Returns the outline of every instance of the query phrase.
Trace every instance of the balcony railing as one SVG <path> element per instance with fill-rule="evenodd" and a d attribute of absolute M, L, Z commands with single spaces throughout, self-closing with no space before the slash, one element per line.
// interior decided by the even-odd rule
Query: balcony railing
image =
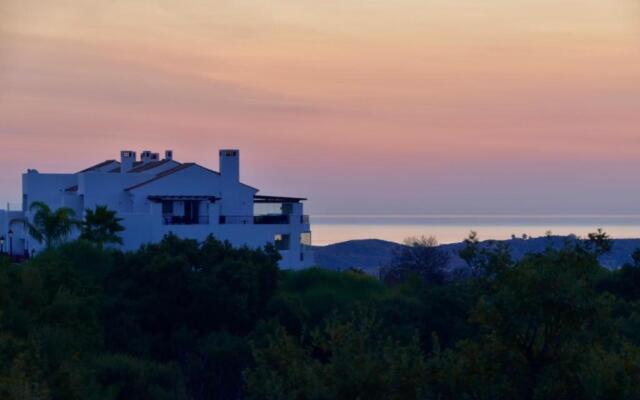
<path fill-rule="evenodd" d="M 252 216 L 220 216 L 219 219 L 219 224 L 227 224 L 227 225 L 231 224 L 235 225 L 242 224 L 249 224 L 252 222 L 253 218 Z"/>
<path fill-rule="evenodd" d="M 254 224 L 266 224 L 268 225 L 277 224 L 281 225 L 290 223 L 290 216 L 285 214 L 277 214 L 275 215 L 260 215 L 254 216 Z"/>
<path fill-rule="evenodd" d="M 163 216 L 164 225 L 204 225 L 209 224 L 209 216 L 200 216 L 196 217 L 190 216 L 184 216 L 167 215 Z"/>
<path fill-rule="evenodd" d="M 288 214 L 264 214 L 266 215 L 244 216 L 219 216 L 219 224 L 252 224 L 250 223 L 261 225 L 286 225 L 296 221 L 298 217 L 292 218 L 292 216 Z M 299 221 L 300 224 L 309 224 L 309 215 L 301 215 Z"/>
<path fill-rule="evenodd" d="M 220 216 L 219 221 L 220 224 L 248 224 L 271 225 L 285 225 L 290 223 L 290 216 L 285 214 L 280 215 L 267 215 L 245 216 Z"/>

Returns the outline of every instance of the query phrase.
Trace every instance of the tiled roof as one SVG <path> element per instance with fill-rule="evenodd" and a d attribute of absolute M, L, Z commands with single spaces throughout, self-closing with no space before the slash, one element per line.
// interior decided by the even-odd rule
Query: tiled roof
<path fill-rule="evenodd" d="M 118 167 L 108 171 L 110 173 L 119 173 L 121 172 L 121 168 L 120 166 Z M 142 161 L 137 161 L 133 163 L 133 165 L 132 169 L 134 169 L 139 166 L 142 165 Z"/>
<path fill-rule="evenodd" d="M 200 195 L 152 195 L 147 198 L 152 201 L 175 200 L 181 201 L 188 200 L 208 200 L 212 202 L 222 199 L 216 196 Z"/>
<path fill-rule="evenodd" d="M 244 183 L 240 182 L 239 183 L 239 184 L 254 190 L 257 191 L 259 191 L 259 189 Z"/>
<path fill-rule="evenodd" d="M 292 197 L 278 196 L 255 195 L 254 196 L 254 202 L 257 203 L 296 203 L 308 200 L 305 198 Z"/>
<path fill-rule="evenodd" d="M 131 173 L 137 173 L 147 171 L 163 165 L 171 161 L 166 159 L 165 160 L 157 161 L 150 162 L 137 167 L 132 169 L 127 172 Z"/>
<path fill-rule="evenodd" d="M 178 172 L 196 165 L 195 163 L 185 163 L 180 165 L 166 171 L 162 172 L 158 174 L 153 178 L 135 185 L 124 189 L 127 191 L 143 186 L 160 179 Z"/>
<path fill-rule="evenodd" d="M 89 172 L 96 170 L 109 165 L 116 162 L 116 160 L 105 160 L 105 161 L 90 167 L 78 172 L 78 173 L 82 173 Z"/>

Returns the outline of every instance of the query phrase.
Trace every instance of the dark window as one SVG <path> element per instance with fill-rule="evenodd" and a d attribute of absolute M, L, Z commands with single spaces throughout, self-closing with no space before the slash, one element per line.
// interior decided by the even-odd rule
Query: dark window
<path fill-rule="evenodd" d="M 191 223 L 198 223 L 199 219 L 200 210 L 199 209 L 200 201 L 191 200 L 189 201 L 185 201 L 185 209 L 184 216 L 185 214 L 185 219 Z"/>
<path fill-rule="evenodd" d="M 163 215 L 173 214 L 173 201 L 165 200 L 163 201 L 162 202 L 162 211 Z"/>
<path fill-rule="evenodd" d="M 275 246 L 277 250 L 289 250 L 290 248 L 290 235 L 288 234 L 276 234 L 274 238 Z"/>

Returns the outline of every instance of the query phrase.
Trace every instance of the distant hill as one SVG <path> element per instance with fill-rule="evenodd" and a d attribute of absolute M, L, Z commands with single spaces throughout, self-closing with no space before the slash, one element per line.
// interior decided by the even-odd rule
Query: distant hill
<path fill-rule="evenodd" d="M 374 270 L 388 262 L 391 258 L 394 250 L 401 246 L 397 243 L 375 239 L 369 239 L 365 240 L 355 240 L 337 243 L 325 246 L 316 246 L 314 249 L 314 256 L 317 265 L 324 268 L 340 270 L 351 268 L 360 268 L 366 270 Z"/>
<path fill-rule="evenodd" d="M 394 251 L 403 245 L 397 243 L 376 239 L 347 241 L 325 246 L 318 246 L 314 248 L 316 264 L 321 267 L 329 269 L 341 270 L 351 268 L 359 268 L 375 275 L 379 267 L 388 263 Z M 569 237 L 556 236 L 552 237 L 546 237 L 522 239 L 514 239 L 502 241 L 508 245 L 514 258 L 519 260 L 525 253 L 542 252 L 550 245 L 556 248 L 561 247 Z M 612 251 L 601 258 L 602 265 L 612 269 L 618 268 L 627 263 L 631 262 L 631 254 L 640 247 L 640 239 L 615 239 Z M 464 245 L 463 243 L 444 244 L 440 247 L 451 254 L 451 268 L 464 267 L 464 263 L 457 255 Z M 486 246 L 489 242 L 482 242 Z"/>

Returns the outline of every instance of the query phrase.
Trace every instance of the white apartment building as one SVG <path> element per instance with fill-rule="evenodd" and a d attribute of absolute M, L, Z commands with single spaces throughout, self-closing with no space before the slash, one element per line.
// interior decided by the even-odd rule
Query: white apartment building
<path fill-rule="evenodd" d="M 162 160 L 157 152 L 143 151 L 139 160 L 135 151 L 122 151 L 120 160 L 108 160 L 76 173 L 43 173 L 30 169 L 22 177 L 23 204 L 21 210 L 0 210 L 0 244 L 4 252 L 12 252 L 16 257 L 40 251 L 41 245 L 29 236 L 24 221 L 33 219 L 28 207 L 35 201 L 44 202 L 53 209 L 68 207 L 74 210 L 78 218 L 84 216 L 86 210 L 102 205 L 116 211 L 125 229 L 121 234 L 124 250 L 134 250 L 147 243 L 157 242 L 170 232 L 184 238 L 203 240 L 209 235 L 237 246 L 261 247 L 272 242 L 281 253 L 281 268 L 303 268 L 313 265 L 309 217 L 303 213 L 303 198 L 259 195 L 257 189 L 241 182 L 239 178 L 239 150 L 219 151 L 219 173 L 195 163 L 181 163 L 173 159 L 173 151 L 167 150 Z"/>

